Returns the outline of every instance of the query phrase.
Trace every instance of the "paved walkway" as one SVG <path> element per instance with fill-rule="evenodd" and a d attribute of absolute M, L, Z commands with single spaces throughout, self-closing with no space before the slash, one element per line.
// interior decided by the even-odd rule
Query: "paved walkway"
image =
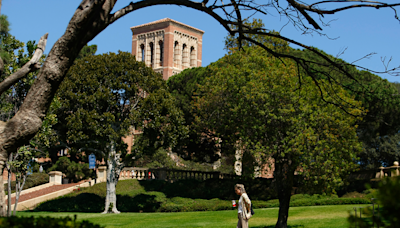
<path fill-rule="evenodd" d="M 25 194 L 21 195 L 20 196 L 18 202 L 21 202 L 38 197 L 44 195 L 61 190 L 80 184 L 78 183 L 69 183 L 71 184 L 54 185 L 40 190 Z M 15 197 L 12 197 L 11 200 L 11 204 L 14 204 L 15 202 Z"/>

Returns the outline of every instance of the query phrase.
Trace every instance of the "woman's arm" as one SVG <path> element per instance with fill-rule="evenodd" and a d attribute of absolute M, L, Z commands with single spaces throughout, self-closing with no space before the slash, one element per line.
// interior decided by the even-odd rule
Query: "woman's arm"
<path fill-rule="evenodd" d="M 249 212 L 250 210 L 251 205 L 251 201 L 246 193 L 243 193 L 242 195 L 244 202 L 245 208 L 246 206 L 246 211 Z"/>

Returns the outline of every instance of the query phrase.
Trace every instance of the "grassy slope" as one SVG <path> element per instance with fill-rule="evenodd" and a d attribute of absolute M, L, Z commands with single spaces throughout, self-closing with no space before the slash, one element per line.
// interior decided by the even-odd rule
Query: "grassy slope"
<path fill-rule="evenodd" d="M 217 211 L 215 212 L 188 212 L 166 213 L 122 213 L 117 215 L 113 214 L 109 214 L 103 215 L 99 213 L 60 213 L 38 212 L 18 212 L 16 216 L 48 216 L 61 217 L 77 215 L 79 220 L 85 219 L 95 223 L 100 224 L 109 228 L 117 227 L 122 228 L 168 228 L 177 227 L 190 228 L 201 227 L 230 228 L 236 226 L 237 218 L 236 211 Z M 334 206 L 320 206 L 298 207 L 290 208 L 289 220 L 288 223 L 289 227 L 294 228 L 306 227 L 309 228 L 340 228 L 349 227 L 347 220 L 349 213 L 356 205 L 336 205 Z M 250 221 L 250 227 L 255 228 L 273 228 L 278 215 L 278 208 L 269 208 L 267 209 L 256 209 L 254 217 Z"/>

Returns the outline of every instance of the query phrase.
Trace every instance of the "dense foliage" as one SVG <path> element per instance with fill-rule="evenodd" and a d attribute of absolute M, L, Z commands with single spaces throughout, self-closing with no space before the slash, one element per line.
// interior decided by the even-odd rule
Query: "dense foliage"
<path fill-rule="evenodd" d="M 262 54 L 263 50 L 256 48 L 249 48 L 243 51 L 238 51 L 226 56 L 208 67 L 207 80 L 201 88 L 200 96 L 196 97 L 194 105 L 197 109 L 196 122 L 201 123 L 206 123 L 209 129 L 238 149 L 242 150 L 243 154 L 250 154 L 256 166 L 262 169 L 268 165 L 274 165 L 277 192 L 281 209 L 278 224 L 287 215 L 292 187 L 295 173 L 304 177 L 304 184 L 309 188 L 328 193 L 334 192 L 335 188 L 343 184 L 345 175 L 354 170 L 356 157 L 361 150 L 361 146 L 356 135 L 356 117 L 362 115 L 361 105 L 339 86 L 334 86 L 318 90 L 311 79 L 307 77 L 302 78 L 300 84 L 295 65 L 288 61 L 267 57 Z M 341 108 L 329 103 L 332 98 L 330 93 L 335 93 L 341 100 Z"/>
<path fill-rule="evenodd" d="M 65 178 L 69 180 L 69 183 L 76 183 L 82 180 L 89 179 L 87 178 L 92 177 L 92 175 L 93 171 L 89 169 L 89 164 L 87 163 L 79 163 L 72 161 L 68 158 L 68 157 L 64 156 L 59 159 L 58 160 L 48 171 L 58 171 L 62 172 L 65 176 Z"/>
<path fill-rule="evenodd" d="M 152 69 L 139 62 L 129 53 L 120 52 L 119 54 L 112 53 L 94 56 L 90 55 L 82 59 L 78 59 L 70 70 L 67 78 L 62 84 L 58 94 L 61 104 L 56 114 L 60 120 L 57 127 L 61 141 L 70 148 L 69 152 L 71 159 L 77 161 L 82 160 L 86 161 L 86 156 L 80 153 L 85 150 L 96 153 L 98 159 L 104 157 L 111 141 L 117 144 L 116 149 L 126 155 L 126 145 L 121 138 L 132 132 L 133 126 L 144 131 L 143 137 L 147 137 L 145 143 L 138 139 L 136 145 L 146 149 L 152 146 L 157 142 L 166 146 L 176 139 L 180 134 L 173 134 L 177 131 L 171 128 L 179 129 L 179 111 L 175 109 L 167 91 L 165 83 L 160 75 L 155 73 Z M 167 124 L 168 120 L 178 121 L 178 123 Z M 165 132 L 164 137 L 159 137 L 161 132 Z"/>
<path fill-rule="evenodd" d="M 139 157 L 147 153 L 153 153 L 159 148 L 173 147 L 178 139 L 185 136 L 185 127 L 181 123 L 180 110 L 175 108 L 174 101 L 166 88 L 166 84 L 161 75 L 156 73 L 142 62 L 137 62 L 134 56 L 125 52 L 97 55 L 89 55 L 81 59 L 77 59 L 69 71 L 66 79 L 62 84 L 58 93 L 59 100 L 61 104 L 56 114 L 60 120 L 57 125 L 60 140 L 68 149 L 71 161 L 88 161 L 88 157 L 92 152 L 100 162 L 103 158 L 107 166 L 107 192 L 105 213 L 109 212 L 108 207 L 112 207 L 112 212 L 118 213 L 115 193 L 115 189 L 121 169 L 126 165 L 131 165 Z M 139 136 L 135 136 L 134 147 L 128 151 L 127 144 L 123 141 L 125 136 L 134 134 L 136 129 L 142 132 Z"/>
<path fill-rule="evenodd" d="M 250 38 L 267 47 L 272 50 L 282 50 L 299 58 L 304 58 L 303 64 L 308 66 L 296 73 L 300 75 L 299 80 L 300 84 L 303 77 L 312 75 L 315 78 L 314 83 L 318 88 L 329 91 L 334 86 L 339 85 L 358 101 L 362 102 L 362 106 L 366 115 L 357 121 L 357 134 L 360 140 L 363 144 L 363 149 L 358 156 L 361 167 L 365 169 L 377 168 L 381 166 L 389 166 L 400 159 L 400 151 L 394 139 L 400 128 L 400 108 L 399 85 L 395 83 L 391 83 L 367 71 L 359 70 L 355 67 L 349 65 L 338 57 L 331 56 L 315 48 L 312 49 L 324 54 L 332 61 L 340 65 L 344 68 L 349 75 L 346 75 L 341 71 L 329 64 L 328 61 L 309 49 L 297 49 L 289 48 L 287 44 L 281 40 L 255 34 L 246 34 L 245 36 Z M 229 54 L 239 49 L 238 37 L 228 35 L 225 40 L 225 48 Z M 247 21 L 244 24 L 247 28 L 258 29 L 265 27 L 261 19 L 254 19 L 251 22 Z M 340 102 L 342 102 L 342 98 L 333 91 L 325 95 L 320 94 L 323 98 L 327 95 L 331 97 L 329 102 L 334 103 L 341 108 Z M 242 40 L 241 47 L 245 49 L 255 45 L 245 40 Z M 326 81 L 317 81 L 322 78 Z M 276 35 L 279 33 L 271 32 Z"/>
<path fill-rule="evenodd" d="M 258 48 L 242 52 L 237 52 L 223 58 L 209 67 L 208 80 L 202 88 L 202 96 L 198 97 L 195 104 L 198 108 L 198 120 L 207 122 L 210 128 L 219 134 L 227 132 L 236 132 L 236 134 L 229 134 L 229 141 L 233 143 L 240 141 L 242 147 L 251 152 L 258 161 L 267 161 L 269 157 L 273 157 L 276 161 L 289 162 L 292 172 L 301 167 L 298 171 L 306 177 L 311 185 L 319 186 L 327 192 L 333 191 L 335 185 L 342 183 L 340 175 L 351 169 L 353 162 L 361 148 L 357 140 L 354 124 L 357 119 L 347 114 L 338 107 L 324 103 L 319 96 L 319 92 L 307 78 L 303 78 L 301 88 L 293 66 L 288 61 L 285 68 L 279 60 L 263 57 Z M 340 95 L 343 100 L 342 104 L 355 116 L 361 115 L 360 104 L 352 99 L 343 89 L 336 87 L 334 92 Z M 323 93 L 333 92 L 324 90 Z"/>
<path fill-rule="evenodd" d="M 400 216 L 400 198 L 398 193 L 400 189 L 400 177 L 395 177 L 393 178 L 386 178 L 381 181 L 379 185 L 376 198 L 377 200 L 375 207 L 375 211 L 372 211 L 372 207 L 365 208 L 363 212 L 363 216 L 356 216 L 352 214 L 350 215 L 349 220 L 354 227 L 367 228 L 377 227 L 388 228 L 394 228 L 399 226 Z"/>
<path fill-rule="evenodd" d="M 364 168 L 377 168 L 381 166 L 391 166 L 394 161 L 400 160 L 400 151 L 396 148 L 396 143 L 390 139 L 396 135 L 400 129 L 400 98 L 398 90 L 395 83 L 391 83 L 369 72 L 356 69 L 355 67 L 346 66 L 347 71 L 354 77 L 354 81 L 341 73 L 334 70 L 331 67 L 314 64 L 310 64 L 320 79 L 327 79 L 328 73 L 336 82 L 332 81 L 330 83 L 334 83 L 338 82 L 347 92 L 353 96 L 355 100 L 360 101 L 366 113 L 364 117 L 357 122 L 358 127 L 357 132 L 359 139 L 363 144 L 363 150 L 359 155 L 359 163 Z M 321 58 L 314 53 L 308 50 L 291 50 L 295 55 L 316 62 L 324 62 Z M 344 60 L 330 56 L 336 62 L 345 64 Z M 332 85 L 320 83 L 321 87 L 329 88 Z M 333 99 L 339 100 L 341 99 L 332 92 Z M 389 150 L 389 143 L 391 148 Z M 302 73 L 307 74 L 307 72 Z"/>
<path fill-rule="evenodd" d="M 169 78 L 167 82 L 169 89 L 177 102 L 176 105 L 182 110 L 184 118 L 184 124 L 189 126 L 189 130 L 188 137 L 180 141 L 176 148 L 173 150 L 186 160 L 191 160 L 197 162 L 206 162 L 210 163 L 219 159 L 220 157 L 216 152 L 220 150 L 218 143 L 218 140 L 216 140 L 214 132 L 212 132 L 203 125 L 196 124 L 195 119 L 195 115 L 196 111 L 193 107 L 193 101 L 195 96 L 198 96 L 198 86 L 204 83 L 205 80 L 207 68 L 199 67 L 195 68 L 187 69 L 180 73 Z"/>

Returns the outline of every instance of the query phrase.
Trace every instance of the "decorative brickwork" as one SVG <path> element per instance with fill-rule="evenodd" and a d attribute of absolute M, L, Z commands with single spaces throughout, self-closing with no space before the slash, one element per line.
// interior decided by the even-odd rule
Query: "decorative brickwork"
<path fill-rule="evenodd" d="M 132 53 L 136 58 L 137 61 L 141 61 L 146 63 L 146 65 L 152 67 L 155 72 L 163 73 L 163 77 L 166 81 L 171 76 L 178 73 L 187 68 L 196 67 L 201 66 L 202 56 L 202 38 L 204 31 L 192 27 L 171 19 L 166 18 L 160 20 L 137 26 L 131 27 L 132 34 Z"/>

